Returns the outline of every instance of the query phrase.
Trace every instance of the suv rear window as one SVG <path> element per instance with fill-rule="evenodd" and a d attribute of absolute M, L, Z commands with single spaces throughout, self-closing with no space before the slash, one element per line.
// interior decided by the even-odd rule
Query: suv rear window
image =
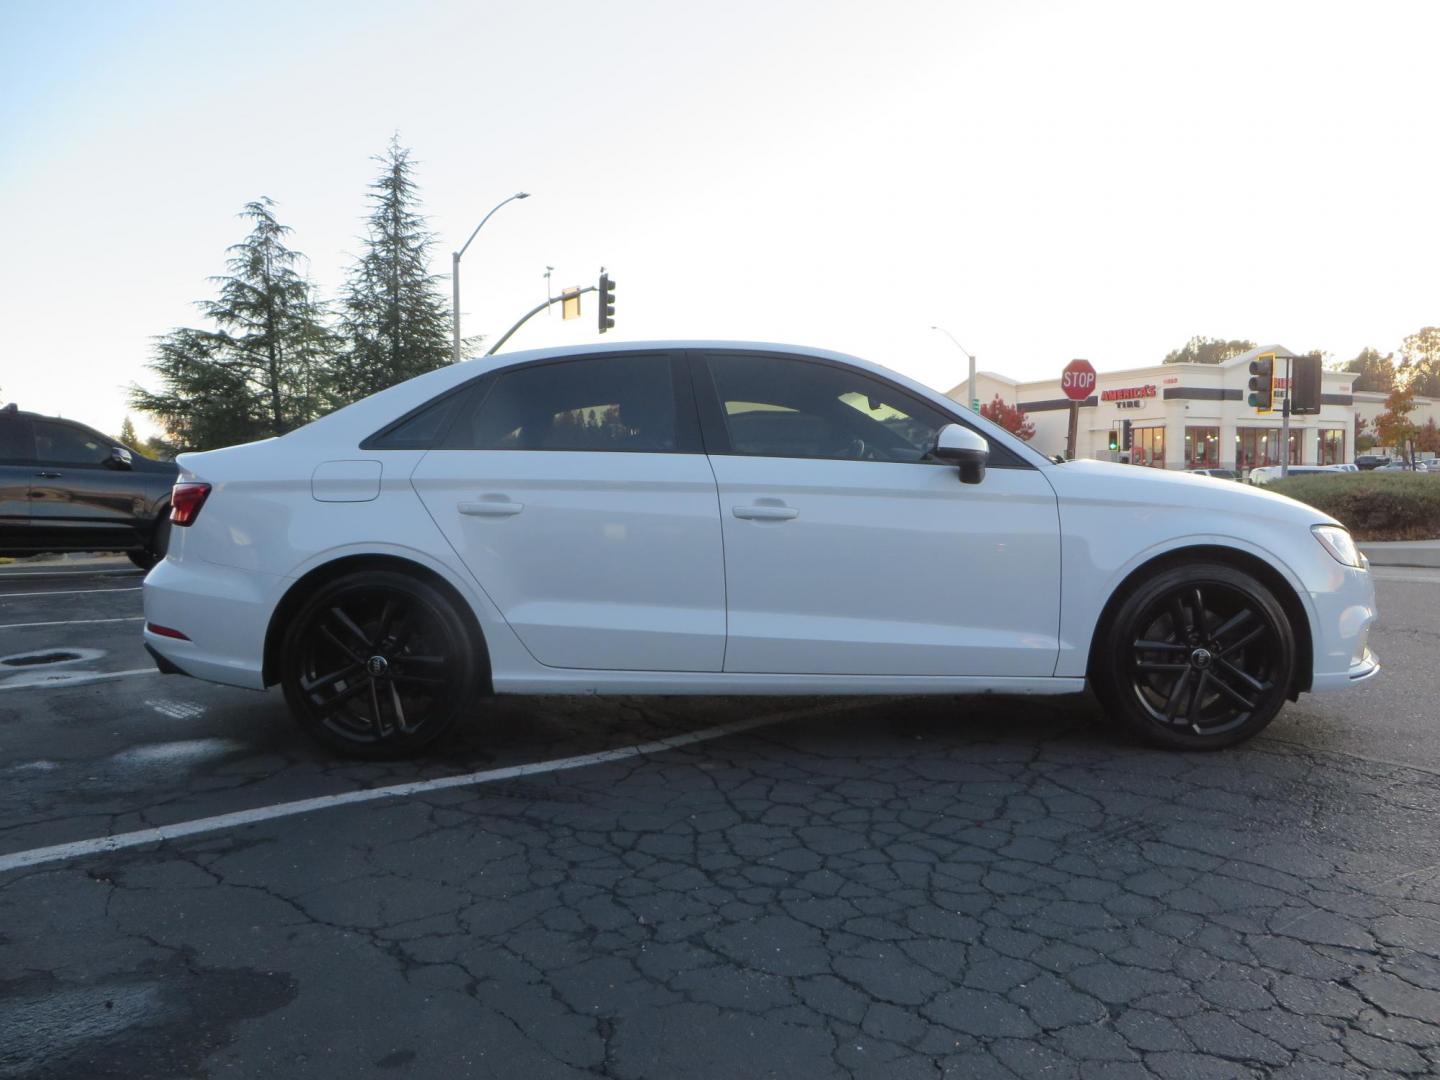
<path fill-rule="evenodd" d="M 12 414 L 7 415 L 0 412 L 0 461 L 26 462 L 32 459 L 33 448 L 30 444 L 28 424 Z"/>

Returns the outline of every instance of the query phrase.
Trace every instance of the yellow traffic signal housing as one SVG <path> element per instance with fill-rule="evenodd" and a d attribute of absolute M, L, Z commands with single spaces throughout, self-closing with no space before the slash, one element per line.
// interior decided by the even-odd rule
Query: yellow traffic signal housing
<path fill-rule="evenodd" d="M 1261 354 L 1249 363 L 1249 370 L 1251 377 L 1248 384 L 1249 391 L 1248 404 L 1263 413 L 1273 411 L 1275 367 L 1276 353 Z"/>

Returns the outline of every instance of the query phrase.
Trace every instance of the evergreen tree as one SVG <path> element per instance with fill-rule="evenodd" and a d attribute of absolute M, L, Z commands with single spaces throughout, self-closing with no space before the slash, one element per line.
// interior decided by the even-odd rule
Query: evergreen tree
<path fill-rule="evenodd" d="M 1242 354 L 1256 347 L 1256 343 L 1242 339 L 1228 340 L 1216 338 L 1209 338 L 1197 335 L 1191 338 L 1184 346 L 1168 353 L 1161 362 L 1165 364 L 1188 363 L 1219 364 Z"/>
<path fill-rule="evenodd" d="M 436 275 L 429 273 L 429 251 L 434 238 L 425 228 L 408 149 L 401 147 L 397 136 L 377 162 L 383 167 L 367 194 L 371 204 L 364 253 L 353 268 L 343 301 L 342 319 L 347 348 L 333 392 L 338 401 L 350 402 L 450 362 L 451 317 Z"/>
<path fill-rule="evenodd" d="M 269 198 L 248 203 L 239 216 L 253 223 L 249 236 L 229 249 L 228 275 L 211 279 L 218 285 L 218 298 L 196 304 L 215 329 L 178 328 L 158 338 L 151 367 L 164 388 L 156 393 L 131 385 L 131 405 L 154 416 L 167 433 L 167 445 L 175 449 L 205 449 L 280 435 L 313 419 L 322 411 L 327 359 L 334 353 L 335 340 L 323 323 L 323 310 L 313 297 L 311 284 L 297 269 L 303 256 L 284 245 L 289 229 L 276 221 Z"/>
<path fill-rule="evenodd" d="M 128 447 L 135 448 L 139 446 L 138 438 L 135 431 L 133 423 L 128 415 L 126 415 L 121 426 L 119 436 L 119 442 Z"/>
<path fill-rule="evenodd" d="M 1354 358 L 1344 364 L 1342 370 L 1357 373 L 1359 377 L 1354 381 L 1353 390 L 1388 392 L 1393 388 L 1395 380 L 1395 368 L 1393 356 L 1383 356 L 1374 348 L 1366 347 Z"/>

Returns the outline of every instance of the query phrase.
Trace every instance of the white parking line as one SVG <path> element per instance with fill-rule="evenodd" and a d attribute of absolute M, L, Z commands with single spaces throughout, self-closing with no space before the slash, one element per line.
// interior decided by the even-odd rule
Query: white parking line
<path fill-rule="evenodd" d="M 111 672 L 57 672 L 33 671 L 15 675 L 0 683 L 0 692 L 26 689 L 63 688 L 130 677 L 158 674 L 158 669 L 152 667 Z"/>
<path fill-rule="evenodd" d="M 143 571 L 133 569 L 107 569 L 93 570 L 0 572 L 0 580 L 64 577 L 79 577 L 123 575 L 128 576 L 143 576 Z"/>
<path fill-rule="evenodd" d="M 124 622 L 144 621 L 144 615 L 135 617 L 129 617 L 51 621 L 0 624 L 0 630 L 5 630 L 30 627 L 48 627 L 68 625 L 83 625 Z"/>
<path fill-rule="evenodd" d="M 783 722 L 823 714 L 831 715 L 877 703 L 873 698 L 849 703 L 825 705 L 722 724 L 641 744 L 550 761 L 537 762 L 425 781 L 420 781 L 299 800 L 141 830 L 0 855 L 0 873 L 96 854 L 105 853 L 342 806 L 417 795 L 458 787 L 475 786 L 525 776 L 574 769 L 659 753 Z"/>
<path fill-rule="evenodd" d="M 77 590 L 64 590 L 12 593 L 0 593 L 0 598 L 11 598 L 67 595 L 101 593 L 113 593 L 139 591 L 144 587 L 131 587 L 129 588 L 89 589 Z"/>

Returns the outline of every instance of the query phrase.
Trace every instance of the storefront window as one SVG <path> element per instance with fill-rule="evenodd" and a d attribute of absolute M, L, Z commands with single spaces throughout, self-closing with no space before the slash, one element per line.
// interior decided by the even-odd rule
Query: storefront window
<path fill-rule="evenodd" d="M 1165 427 L 1155 427 L 1135 428 L 1132 433 L 1133 441 L 1131 456 L 1131 464 L 1161 468 L 1165 468 Z"/>
<path fill-rule="evenodd" d="M 1279 429 L 1243 427 L 1237 431 L 1236 455 L 1237 469 L 1249 469 L 1279 463 Z"/>
<path fill-rule="evenodd" d="M 1324 465 L 1345 463 L 1345 429 L 1321 429 L 1318 434 L 1317 453 L 1317 463 Z"/>
<path fill-rule="evenodd" d="M 1219 427 L 1185 427 L 1185 463 L 1187 468 L 1212 468 L 1219 467 Z"/>

